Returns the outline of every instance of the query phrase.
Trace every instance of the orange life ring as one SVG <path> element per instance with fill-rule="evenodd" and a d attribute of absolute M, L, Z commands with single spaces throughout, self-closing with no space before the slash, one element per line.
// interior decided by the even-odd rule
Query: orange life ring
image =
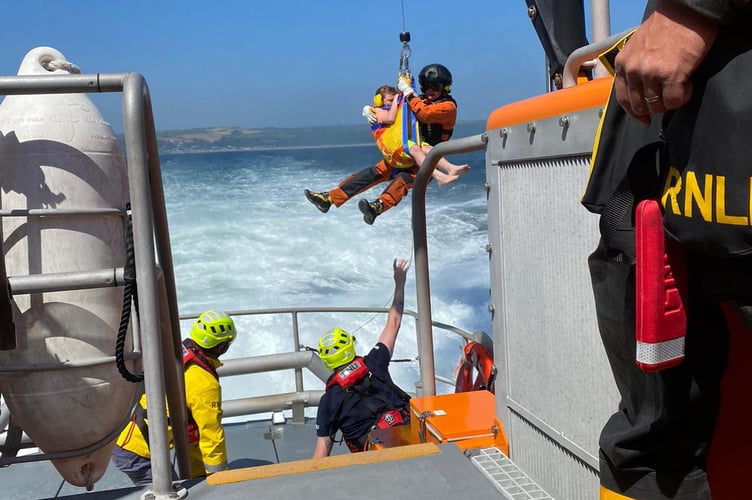
<path fill-rule="evenodd" d="M 487 390 L 493 393 L 497 369 L 493 361 L 493 355 L 485 346 L 478 342 L 470 341 L 465 345 L 461 359 L 456 371 L 455 386 L 455 392 L 464 392 L 482 390 Z M 475 371 L 478 374 L 473 378 Z"/>

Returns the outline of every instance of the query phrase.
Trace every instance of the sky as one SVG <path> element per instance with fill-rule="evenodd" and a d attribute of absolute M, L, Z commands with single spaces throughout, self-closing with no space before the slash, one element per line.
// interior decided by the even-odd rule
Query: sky
<path fill-rule="evenodd" d="M 459 102 L 458 120 L 483 120 L 499 106 L 545 92 L 545 57 L 522 0 L 376 0 L 228 0 L 200 1 L 131 0 L 127 2 L 100 0 L 28 0 L 21 2 L 7 2 L 3 7 L 3 28 L 0 34 L 0 75 L 15 75 L 25 54 L 34 47 L 51 46 L 86 73 L 141 73 L 149 86 L 157 131 L 210 127 L 300 127 L 362 123 L 361 110 L 380 84 L 396 84 L 402 31 L 410 31 L 410 67 L 415 75 L 425 64 L 442 63 L 453 73 L 452 96 Z M 645 2 L 641 0 L 611 0 L 611 34 L 639 25 Z M 120 94 L 94 98 L 95 103 L 117 132 L 122 132 Z M 587 17 L 591 0 L 585 0 Z"/>

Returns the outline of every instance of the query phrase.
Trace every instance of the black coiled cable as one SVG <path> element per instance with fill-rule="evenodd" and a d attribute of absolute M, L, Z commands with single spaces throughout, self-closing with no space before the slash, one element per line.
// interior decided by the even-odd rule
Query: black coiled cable
<path fill-rule="evenodd" d="M 125 365 L 124 358 L 124 349 L 127 331 L 131 317 L 131 307 L 132 301 L 135 305 L 136 315 L 138 315 L 138 302 L 134 246 L 133 241 L 131 217 L 130 213 L 126 220 L 125 233 L 126 259 L 124 269 L 124 287 L 123 304 L 118 332 L 116 342 L 116 348 L 115 353 L 117 369 L 124 379 L 133 383 L 137 383 L 144 380 L 144 374 L 132 374 Z"/>

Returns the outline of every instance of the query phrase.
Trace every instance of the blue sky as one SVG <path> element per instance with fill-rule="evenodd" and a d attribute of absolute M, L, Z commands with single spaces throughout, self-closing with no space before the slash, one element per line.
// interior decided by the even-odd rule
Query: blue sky
<path fill-rule="evenodd" d="M 404 3 L 404 28 L 412 34 L 410 67 L 416 74 L 425 64 L 440 62 L 454 73 L 453 95 L 459 103 L 459 120 L 483 119 L 498 106 L 544 92 L 545 84 L 543 51 L 527 15 L 525 0 L 473 0 L 462 2 L 446 0 L 365 0 L 236 0 L 194 1 L 132 0 L 125 2 L 101 0 L 29 0 L 21 2 L 6 2 L 3 8 L 2 50 L 0 54 L 0 75 L 14 75 L 27 50 L 44 45 L 56 48 L 86 73 L 116 73 L 132 71 L 143 74 L 149 86 L 158 130 L 232 125 L 249 128 L 330 125 L 361 123 L 360 111 L 380 84 L 396 82 L 400 49 L 399 34 L 403 29 L 402 7 Z M 613 0 L 611 4 L 611 31 L 615 34 L 640 23 L 644 0 Z M 119 95 L 94 100 L 116 131 L 121 131 Z"/>

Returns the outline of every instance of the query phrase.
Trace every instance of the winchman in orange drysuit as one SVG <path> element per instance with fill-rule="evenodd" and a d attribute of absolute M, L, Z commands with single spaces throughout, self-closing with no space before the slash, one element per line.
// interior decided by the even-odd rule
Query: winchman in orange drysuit
<path fill-rule="evenodd" d="M 333 203 L 337 208 L 353 197 L 378 184 L 390 181 L 383 193 L 373 203 L 363 198 L 358 204 L 367 224 L 372 225 L 378 215 L 398 204 L 412 186 L 419 169 L 416 165 L 406 168 L 396 169 L 383 160 L 373 166 L 348 176 L 337 187 L 325 192 L 313 192 L 305 189 L 306 198 L 323 213 L 327 212 Z M 422 93 L 419 97 L 406 81 L 400 80 L 399 89 L 406 97 L 409 106 L 419 121 L 423 141 L 433 146 L 450 138 L 456 121 L 457 107 L 455 100 L 450 96 L 452 76 L 448 69 L 440 64 L 430 64 L 422 69 L 419 75 L 419 82 Z"/>

